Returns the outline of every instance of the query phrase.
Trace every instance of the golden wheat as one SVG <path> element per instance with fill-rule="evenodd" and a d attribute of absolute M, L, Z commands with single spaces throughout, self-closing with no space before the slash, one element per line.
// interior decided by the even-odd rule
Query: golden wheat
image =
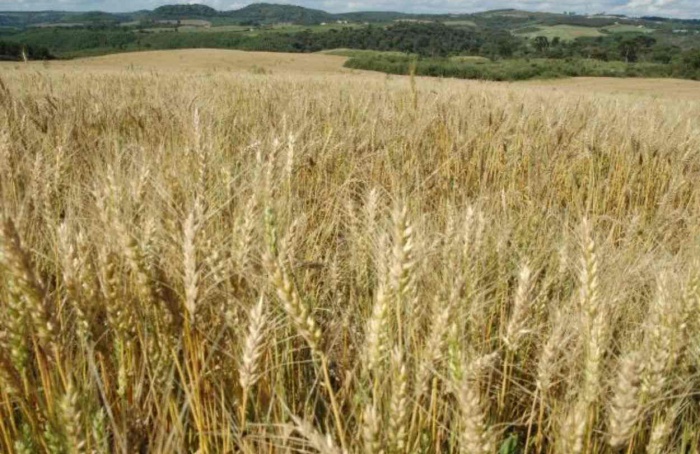
<path fill-rule="evenodd" d="M 0 452 L 200 452 L 340 452 L 555 453 L 672 452 L 697 453 L 700 443 L 697 255 L 700 232 L 700 103 L 550 90 L 545 87 L 354 74 L 255 74 L 190 69 L 181 74 L 98 68 L 82 73 L 57 66 L 2 69 L 0 89 Z"/>

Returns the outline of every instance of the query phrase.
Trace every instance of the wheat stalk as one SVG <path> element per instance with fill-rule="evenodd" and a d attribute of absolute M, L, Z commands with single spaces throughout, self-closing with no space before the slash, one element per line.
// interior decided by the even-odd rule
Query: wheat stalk
<path fill-rule="evenodd" d="M 634 427 L 639 417 L 641 409 L 639 399 L 641 365 L 640 356 L 636 351 L 624 357 L 620 360 L 618 376 L 614 389 L 609 416 L 610 445 L 614 448 L 619 448 L 629 441 L 633 435 Z"/>

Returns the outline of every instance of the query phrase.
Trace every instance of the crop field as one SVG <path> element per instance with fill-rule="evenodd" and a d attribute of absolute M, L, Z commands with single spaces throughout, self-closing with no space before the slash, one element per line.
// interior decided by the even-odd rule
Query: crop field
<path fill-rule="evenodd" d="M 540 36 L 544 36 L 551 40 L 553 38 L 558 37 L 563 40 L 567 41 L 582 37 L 596 37 L 604 35 L 601 31 L 596 28 L 584 26 L 566 25 L 555 25 L 553 26 L 538 26 L 539 30 L 531 32 L 525 33 L 522 35 L 533 37 Z"/>
<path fill-rule="evenodd" d="M 642 26 L 622 24 L 615 24 L 601 29 L 611 33 L 629 33 L 633 32 L 640 33 L 640 32 L 647 33 L 652 33 L 656 30 Z"/>
<path fill-rule="evenodd" d="M 350 49 L 341 48 L 337 49 L 332 49 L 319 52 L 319 54 L 326 55 L 331 55 L 351 58 L 354 57 L 380 57 L 384 58 L 389 57 L 406 57 L 408 54 L 402 52 L 390 51 L 363 50 L 361 49 Z M 417 57 L 414 53 L 413 57 Z"/>
<path fill-rule="evenodd" d="M 234 25 L 219 25 L 210 27 L 202 26 L 178 26 L 178 31 L 181 32 L 248 32 L 252 28 L 248 26 Z"/>
<path fill-rule="evenodd" d="M 149 51 L 110 55 L 72 60 L 44 62 L 33 62 L 27 65 L 0 61 L 0 75 L 15 72 L 50 69 L 54 72 L 94 71 L 107 72 L 121 71 L 170 73 L 175 72 L 201 73 L 222 72 L 246 72 L 260 70 L 271 73 L 287 74 L 291 73 L 318 74 L 330 73 L 335 74 L 348 73 L 352 71 L 342 67 L 348 57 L 320 54 L 293 54 L 262 52 L 248 52 L 232 50 L 201 49 L 187 49 L 174 51 Z"/>
<path fill-rule="evenodd" d="M 456 62 L 469 63 L 487 63 L 491 60 L 485 57 L 471 56 L 453 56 L 455 57 L 450 57 L 450 61 Z"/>
<path fill-rule="evenodd" d="M 552 83 L 498 83 L 389 76 L 342 69 L 343 57 L 192 50 L 128 54 L 45 64 L 0 63 L 0 453 L 405 453 L 698 454 L 700 443 L 700 83 L 651 80 L 639 91 L 616 93 L 608 79 L 577 91 Z"/>
<path fill-rule="evenodd" d="M 633 79 L 613 78 L 574 78 L 551 80 L 528 81 L 521 84 L 531 87 L 540 87 L 546 90 L 568 92 L 574 94 L 592 93 L 618 95 L 632 95 L 637 98 L 642 97 L 661 99 L 675 99 L 681 101 L 687 101 L 700 102 L 700 82 L 696 81 L 667 79 L 657 79 L 637 78 Z"/>
<path fill-rule="evenodd" d="M 445 25 L 452 26 L 460 26 L 477 27 L 477 25 L 474 21 L 468 20 L 447 20 L 443 22 Z"/>

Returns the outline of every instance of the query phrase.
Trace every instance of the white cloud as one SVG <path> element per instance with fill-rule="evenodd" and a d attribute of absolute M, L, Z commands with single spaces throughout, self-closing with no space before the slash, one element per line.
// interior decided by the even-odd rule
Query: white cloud
<path fill-rule="evenodd" d="M 634 15 L 643 15 L 650 14 L 689 18 L 700 17 L 700 4 L 699 0 L 501 0 L 353 0 L 349 1 L 331 0 L 265 0 L 277 3 L 290 3 L 331 12 L 340 12 L 366 10 L 385 10 L 426 13 L 433 12 L 439 13 L 450 12 L 460 13 L 502 8 L 515 8 L 536 11 L 549 11 L 553 12 L 574 11 L 581 13 L 592 13 L 607 12 Z M 256 1 L 236 0 L 87 0 L 0 0 L 0 10 L 37 10 L 54 9 L 77 10 L 130 11 L 141 9 L 150 9 L 167 3 L 189 3 L 200 2 L 222 10 L 237 9 Z"/>
<path fill-rule="evenodd" d="M 682 17 L 700 18 L 700 5 L 697 0 L 629 0 L 623 8 L 641 15 L 646 14 L 653 14 Z"/>

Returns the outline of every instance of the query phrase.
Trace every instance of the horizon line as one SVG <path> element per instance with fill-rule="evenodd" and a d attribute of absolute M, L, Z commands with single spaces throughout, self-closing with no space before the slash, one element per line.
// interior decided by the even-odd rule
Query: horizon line
<path fill-rule="evenodd" d="M 501 11 L 518 11 L 537 14 L 546 14 L 565 15 L 568 11 L 556 12 L 550 10 L 544 11 L 537 11 L 515 8 L 500 8 L 460 12 L 456 11 L 432 12 L 411 12 L 399 10 L 377 9 L 370 9 L 350 10 L 338 12 L 332 12 L 322 9 L 308 7 L 292 3 L 280 3 L 264 1 L 248 4 L 236 9 L 219 9 L 203 3 L 167 3 L 156 6 L 151 9 L 146 8 L 133 10 L 113 11 L 101 9 L 87 9 L 83 10 L 63 9 L 40 9 L 34 10 L 12 9 L 0 9 L 0 14 L 5 13 L 91 13 L 126 14 L 142 12 L 152 12 L 159 8 L 169 6 L 204 6 L 221 13 L 240 11 L 250 6 L 265 4 L 270 5 L 299 7 L 309 10 L 320 11 L 332 15 L 360 13 L 391 13 L 418 16 L 470 15 Z M 667 16 L 659 14 L 637 15 L 631 15 L 626 13 L 601 11 L 596 13 L 579 13 L 571 10 L 577 16 L 587 17 L 604 16 L 615 16 L 633 19 L 639 19 L 647 17 L 654 17 L 684 21 L 691 20 L 700 20 L 700 18 L 685 18 L 674 16 Z"/>

